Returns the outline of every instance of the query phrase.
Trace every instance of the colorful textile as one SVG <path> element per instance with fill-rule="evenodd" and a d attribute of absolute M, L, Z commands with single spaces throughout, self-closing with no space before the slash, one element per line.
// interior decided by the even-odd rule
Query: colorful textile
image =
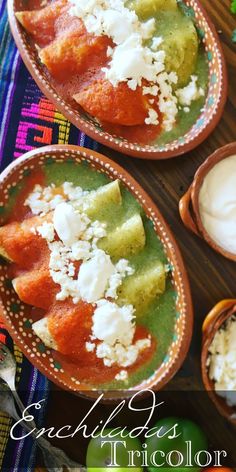
<path fill-rule="evenodd" d="M 0 132 L 0 165 L 2 170 L 14 159 L 31 149 L 50 144 L 76 144 L 94 149 L 97 149 L 97 143 L 83 134 L 77 129 L 56 110 L 53 104 L 48 101 L 40 91 L 23 64 L 12 38 L 7 20 L 6 0 L 0 0 L 2 3 L 0 9 L 0 121 L 1 125 Z"/>
<path fill-rule="evenodd" d="M 36 422 L 39 427 L 42 426 L 42 422 L 44 417 L 49 391 L 49 383 L 46 378 L 35 369 L 23 355 L 16 345 L 15 346 L 10 337 L 2 324 L 0 324 L 0 340 L 6 344 L 14 354 L 17 362 L 17 377 L 16 382 L 18 391 L 24 404 L 29 405 L 37 402 L 43 398 L 45 399 L 44 406 L 41 410 L 35 410 L 34 413 Z M 30 472 L 34 469 L 36 454 L 36 445 L 30 436 L 25 439 L 20 441 L 12 440 L 9 435 L 13 421 L 6 415 L 0 412 L 0 470 L 3 472 Z M 25 431 L 20 427 L 17 428 L 17 436 L 23 436 Z"/>
<path fill-rule="evenodd" d="M 70 143 L 97 149 L 97 143 L 83 134 L 66 120 L 42 94 L 24 66 L 15 45 L 10 32 L 7 17 L 6 0 L 0 0 L 0 169 L 2 170 L 14 159 L 30 150 L 44 145 Z M 24 471 L 30 472 L 34 469 L 35 455 L 35 445 L 31 438 L 18 442 L 9 439 L 9 433 L 12 422 L 6 415 L 0 414 L 0 471 Z M 49 382 L 27 361 L 19 350 L 13 343 L 4 326 L 0 324 L 0 340 L 7 343 L 14 353 L 17 359 L 18 371 L 18 386 L 23 402 L 27 405 L 47 397 L 49 389 Z M 36 421 L 40 428 L 44 413 L 41 409 Z"/>

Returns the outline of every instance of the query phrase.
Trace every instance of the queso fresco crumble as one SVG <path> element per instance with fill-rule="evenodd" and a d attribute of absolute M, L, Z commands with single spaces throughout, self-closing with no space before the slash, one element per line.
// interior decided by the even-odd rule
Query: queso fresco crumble
<path fill-rule="evenodd" d="M 104 0 L 55 0 L 39 10 L 36 16 L 34 10 L 16 12 L 17 19 L 31 36 L 37 46 L 39 59 L 60 96 L 67 102 L 73 101 L 73 106 L 95 118 L 104 131 L 126 139 L 131 142 L 145 144 L 156 142 L 165 143 L 183 136 L 196 122 L 202 111 L 208 83 L 208 64 L 204 48 L 201 44 L 195 24 L 176 0 Z"/>
<path fill-rule="evenodd" d="M 60 286 L 60 291 L 56 294 L 56 299 L 61 301 L 71 297 L 75 305 L 80 300 L 94 304 L 93 324 L 90 338 L 86 342 L 86 348 L 88 352 L 96 351 L 97 357 L 103 359 L 104 365 L 109 366 L 116 364 L 124 368 L 135 363 L 140 353 L 151 345 L 151 341 L 149 337 L 134 342 L 135 322 L 135 308 L 131 305 L 120 306 L 116 305 L 117 290 L 126 275 L 131 275 L 135 272 L 126 259 L 121 259 L 114 265 L 109 255 L 97 246 L 98 241 L 106 235 L 106 229 L 105 224 L 98 221 L 91 221 L 86 214 L 86 208 L 93 192 L 85 192 L 79 187 L 75 187 L 68 182 L 64 182 L 61 193 L 56 193 L 54 185 L 44 188 L 39 185 L 35 186 L 34 190 L 25 201 L 25 205 L 29 206 L 33 214 L 38 215 L 42 218 L 42 224 L 37 227 L 36 232 L 47 241 L 50 252 L 50 260 L 49 264 L 50 274 L 54 282 Z M 45 329 L 45 319 L 34 323 L 33 327 L 37 335 L 42 337 L 41 328 Z M 116 377 L 117 380 L 127 380 L 127 371 L 123 369 Z M 75 279 L 75 268 L 73 263 L 77 261 L 81 261 L 78 277 Z M 100 343 L 94 343 L 96 339 Z M 56 347 L 52 342 L 52 347 Z"/>
<path fill-rule="evenodd" d="M 145 81 L 150 85 L 142 87 L 143 95 L 159 96 L 159 108 L 164 117 L 162 125 L 165 131 L 171 131 L 176 121 L 179 106 L 183 106 L 185 112 L 189 112 L 189 107 L 192 102 L 204 95 L 204 90 L 197 85 L 198 77 L 193 74 L 187 86 L 174 92 L 173 87 L 178 83 L 178 75 L 174 72 L 167 73 L 165 69 L 165 62 L 166 52 L 160 48 L 163 41 L 162 37 L 153 36 L 155 28 L 155 18 L 150 19 L 144 23 L 140 22 L 136 13 L 125 6 L 125 2 L 121 0 L 70 0 L 72 5 L 70 13 L 82 19 L 88 32 L 97 36 L 105 35 L 111 38 L 114 44 L 114 48 L 108 47 L 107 54 L 110 59 L 108 66 L 102 69 L 106 77 L 115 88 L 120 82 L 126 82 L 130 89 L 134 90 Z M 146 124 L 159 125 L 158 113 L 151 106 L 153 102 L 151 97 L 149 104 L 148 116 L 145 120 Z M 145 43 L 153 37 L 150 47 Z"/>

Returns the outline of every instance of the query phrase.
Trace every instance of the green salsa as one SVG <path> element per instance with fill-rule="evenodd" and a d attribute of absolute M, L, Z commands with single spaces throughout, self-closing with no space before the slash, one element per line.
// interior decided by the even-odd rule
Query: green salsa
<path fill-rule="evenodd" d="M 198 76 L 198 86 L 204 90 L 205 94 L 200 98 L 192 102 L 188 112 L 184 111 L 184 107 L 179 107 L 176 124 L 172 130 L 168 132 L 164 131 L 154 140 L 152 144 L 164 145 L 184 136 L 196 122 L 204 105 L 208 84 L 208 65 L 206 53 L 194 23 L 194 12 L 183 4 L 185 8 L 181 8 L 180 3 L 175 0 L 128 0 L 126 3 L 129 8 L 135 10 L 141 21 L 146 21 L 154 17 L 156 26 L 152 37 L 162 37 L 162 42 L 158 49 L 166 52 L 165 64 L 167 73 L 176 72 L 178 78 L 178 82 L 175 88 L 183 88 L 189 83 L 192 74 Z M 150 47 L 152 40 L 147 43 Z"/>

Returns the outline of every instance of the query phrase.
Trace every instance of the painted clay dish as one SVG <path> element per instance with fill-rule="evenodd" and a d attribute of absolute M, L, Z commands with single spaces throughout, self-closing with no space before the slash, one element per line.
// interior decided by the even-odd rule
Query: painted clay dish
<path fill-rule="evenodd" d="M 20 53 L 25 64 L 34 79 L 42 91 L 55 105 L 58 110 L 73 124 L 95 140 L 105 145 L 125 154 L 145 159 L 165 159 L 177 156 L 185 153 L 193 149 L 206 139 L 216 126 L 222 115 L 227 95 L 227 74 L 225 62 L 220 41 L 214 26 L 202 6 L 199 0 L 186 0 L 184 3 L 189 7 L 199 33 L 204 45 L 209 68 L 208 91 L 203 109 L 197 120 L 190 130 L 183 136 L 167 144 L 161 146 L 157 144 L 149 145 L 144 145 L 132 143 L 121 137 L 105 132 L 99 124 L 93 119 L 66 102 L 63 99 L 52 86 L 38 58 L 38 54 L 36 48 L 30 43 L 29 39 L 23 29 L 15 18 L 15 12 L 26 8 L 26 3 L 22 0 L 8 0 L 8 13 L 11 30 Z"/>
<path fill-rule="evenodd" d="M 236 313 L 236 299 L 230 299 L 226 300 L 223 300 L 216 305 L 210 312 L 205 319 L 202 328 L 202 348 L 201 361 L 202 379 L 205 387 L 209 396 L 215 405 L 220 414 L 227 418 L 231 422 L 236 425 L 236 409 L 228 406 L 224 399 L 217 395 L 214 388 L 214 383 L 209 377 L 208 373 L 207 360 L 209 352 L 209 348 L 217 331 L 222 325 L 226 320 Z"/>
<path fill-rule="evenodd" d="M 160 237 L 167 258 L 173 269 L 172 274 L 172 281 L 176 303 L 173 336 L 166 355 L 161 364 L 151 377 L 131 390 L 139 390 L 145 388 L 151 388 L 160 389 L 170 380 L 180 367 L 183 362 L 188 350 L 192 334 L 193 315 L 191 297 L 188 279 L 179 249 L 169 229 L 159 211 L 146 193 L 132 177 L 118 165 L 102 155 L 90 150 L 74 146 L 60 145 L 44 147 L 30 152 L 15 161 L 1 174 L 0 205 L 0 225 L 4 225 L 4 209 L 25 175 L 38 171 L 42 165 L 50 165 L 55 159 L 58 164 L 69 160 L 71 164 L 81 162 L 108 176 L 112 180 L 119 179 L 141 205 L 147 216 L 153 223 L 156 234 Z M 81 391 L 88 390 L 88 386 L 80 384 L 76 378 L 72 377 L 57 363 L 53 362 L 51 351 L 44 346 L 34 333 L 31 326 L 33 321 L 29 319 L 29 307 L 21 303 L 12 287 L 10 280 L 6 276 L 8 263 L 2 263 L 0 269 L 0 290 L 4 321 L 12 337 L 32 363 L 51 380 L 62 388 L 74 391 Z"/>
<path fill-rule="evenodd" d="M 225 257 L 236 262 L 236 255 L 225 250 L 216 243 L 209 235 L 203 225 L 202 222 L 199 209 L 199 193 L 204 179 L 207 174 L 216 164 L 222 160 L 235 154 L 236 152 L 236 143 L 232 143 L 219 149 L 212 154 L 207 159 L 200 167 L 196 173 L 192 184 L 186 193 L 181 199 L 179 204 L 180 216 L 186 227 L 197 235 L 203 238 L 213 249 L 221 254 Z"/>

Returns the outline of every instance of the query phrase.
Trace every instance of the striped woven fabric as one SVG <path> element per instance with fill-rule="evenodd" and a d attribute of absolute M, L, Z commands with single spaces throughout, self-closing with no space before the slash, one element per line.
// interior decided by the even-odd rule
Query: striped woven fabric
<path fill-rule="evenodd" d="M 11 161 L 29 150 L 45 145 L 69 143 L 97 149 L 97 143 L 87 137 L 68 122 L 42 94 L 29 74 L 22 62 L 11 35 L 7 19 L 6 0 L 0 0 L 0 169 L 3 170 Z M 12 422 L 6 415 L 0 414 L 0 471 L 34 471 L 35 457 L 35 445 L 30 437 L 17 443 L 9 438 L 9 433 Z M 49 383 L 23 356 L 19 350 L 13 343 L 0 321 L 0 340 L 6 343 L 14 353 L 17 359 L 18 373 L 17 384 L 23 401 L 26 405 L 38 401 L 42 398 L 47 398 L 49 390 Z M 36 419 L 39 428 L 45 412 L 41 408 Z"/>
<path fill-rule="evenodd" d="M 46 378 L 37 371 L 24 357 L 19 349 L 12 341 L 2 323 L 0 323 L 0 340 L 8 346 L 14 354 L 17 364 L 17 375 L 16 382 L 19 393 L 24 404 L 29 405 L 33 403 L 37 403 L 40 399 L 45 399 L 44 406 L 41 410 L 36 410 L 35 419 L 38 426 L 42 426 L 49 392 L 49 383 Z M 33 440 L 29 437 L 23 440 L 19 441 L 12 440 L 9 435 L 13 421 L 6 415 L 0 412 L 0 470 L 3 472 L 18 472 L 22 471 L 27 472 L 34 470 L 36 455 L 36 446 Z M 17 434 L 20 438 L 24 434 L 24 430 L 18 426 Z"/>
<path fill-rule="evenodd" d="M 7 19 L 6 0 L 0 0 L 2 3 L 0 9 L 0 121 L 1 125 L 0 132 L 0 160 L 1 170 L 14 159 L 26 152 L 30 150 L 44 145 L 69 143 L 76 144 L 94 149 L 97 149 L 97 143 L 83 134 L 77 129 L 56 110 L 53 104 L 44 97 L 31 77 L 23 64 L 10 33 Z"/>

